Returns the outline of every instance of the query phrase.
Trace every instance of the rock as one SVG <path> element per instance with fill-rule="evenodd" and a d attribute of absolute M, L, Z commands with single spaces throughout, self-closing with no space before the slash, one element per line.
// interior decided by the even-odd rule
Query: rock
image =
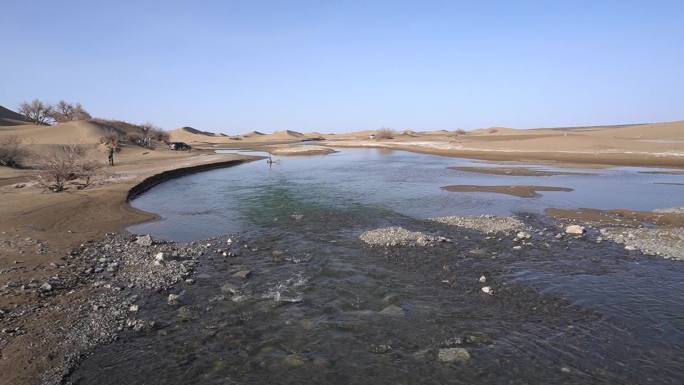
<path fill-rule="evenodd" d="M 180 302 L 181 295 L 173 294 L 169 294 L 167 299 L 167 303 L 170 305 L 178 305 Z"/>
<path fill-rule="evenodd" d="M 53 288 L 51 284 L 47 282 L 46 282 L 39 287 L 40 291 L 45 292 L 49 292 L 53 290 Z"/>
<path fill-rule="evenodd" d="M 516 239 L 519 240 L 524 240 L 529 239 L 532 237 L 530 233 L 523 231 L 521 231 L 516 234 Z"/>
<path fill-rule="evenodd" d="M 304 365 L 306 361 L 304 357 L 298 354 L 290 354 L 284 358 L 284 362 L 287 366 L 292 367 L 296 367 Z"/>
<path fill-rule="evenodd" d="M 584 227 L 579 225 L 570 225 L 565 228 L 565 232 L 566 234 L 575 235 L 583 235 L 586 231 Z"/>
<path fill-rule="evenodd" d="M 164 253 L 162 252 L 158 252 L 154 257 L 156 261 L 163 262 L 165 260 L 164 257 Z"/>
<path fill-rule="evenodd" d="M 190 285 L 195 283 L 195 280 L 191 278 L 187 278 L 186 280 L 185 278 L 185 283 Z"/>
<path fill-rule="evenodd" d="M 485 283 L 486 281 L 487 280 L 485 275 L 481 275 L 483 276 L 480 276 L 479 281 L 481 283 Z"/>
<path fill-rule="evenodd" d="M 389 305 L 380 311 L 379 314 L 390 316 L 404 316 L 405 314 L 404 310 L 400 307 L 395 305 Z"/>
<path fill-rule="evenodd" d="M 131 312 L 137 312 L 139 309 L 139 305 L 135 304 L 131 304 L 133 305 L 130 305 L 129 310 Z"/>
<path fill-rule="evenodd" d="M 251 275 L 251 271 L 249 270 L 240 270 L 242 271 L 238 271 L 231 276 L 239 278 L 244 279 L 248 279 Z"/>
<path fill-rule="evenodd" d="M 239 290 L 238 287 L 230 283 L 225 283 L 225 284 L 221 286 L 220 291 L 224 294 L 229 294 L 233 295 L 238 294 Z"/>
<path fill-rule="evenodd" d="M 632 245 L 627 245 L 623 248 L 628 251 L 633 251 L 637 250 L 637 247 L 636 247 Z"/>
<path fill-rule="evenodd" d="M 379 354 L 384 354 L 388 353 L 392 351 L 392 347 L 389 345 L 385 344 L 382 344 L 378 345 L 371 345 L 370 349 L 368 350 L 372 353 Z"/>
<path fill-rule="evenodd" d="M 485 286 L 481 288 L 481 291 L 486 294 L 490 295 L 494 295 L 494 290 L 489 286 Z"/>
<path fill-rule="evenodd" d="M 454 362 L 463 362 L 469 360 L 471 356 L 470 355 L 467 349 L 463 348 L 443 348 L 438 350 L 438 354 L 437 357 L 438 361 L 447 363 Z"/>
<path fill-rule="evenodd" d="M 143 235 L 137 237 L 135 242 L 139 245 L 148 247 L 152 245 L 153 242 L 151 236 L 149 235 Z"/>

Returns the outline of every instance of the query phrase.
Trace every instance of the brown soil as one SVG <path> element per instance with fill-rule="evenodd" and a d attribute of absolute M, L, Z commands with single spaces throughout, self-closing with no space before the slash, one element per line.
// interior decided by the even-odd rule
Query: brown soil
<path fill-rule="evenodd" d="M 570 188 L 547 186 L 519 185 L 493 186 L 471 185 L 451 185 L 442 187 L 442 189 L 453 192 L 481 192 L 505 194 L 519 197 L 528 198 L 539 196 L 538 191 L 548 191 L 569 192 L 574 190 Z"/>

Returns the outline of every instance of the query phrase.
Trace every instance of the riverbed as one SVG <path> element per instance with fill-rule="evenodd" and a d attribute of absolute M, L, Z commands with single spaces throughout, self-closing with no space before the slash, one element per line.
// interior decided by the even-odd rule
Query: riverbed
<path fill-rule="evenodd" d="M 681 263 L 626 250 L 622 245 L 602 241 L 593 229 L 580 238 L 562 234 L 562 225 L 542 213 L 546 207 L 625 208 L 643 210 L 684 205 L 680 186 L 660 184 L 680 181 L 679 175 L 641 173 L 637 168 L 580 170 L 564 169 L 565 175 L 537 176 L 486 175 L 447 168 L 479 166 L 480 162 L 397 151 L 346 150 L 323 157 L 278 157 L 272 165 L 262 161 L 183 177 L 155 187 L 132 202 L 135 207 L 158 214 L 161 220 L 131 227 L 131 232 L 205 247 L 193 280 L 141 300 L 138 316 L 155 321 L 155 329 L 145 333 L 123 332 L 116 342 L 100 347 L 68 377 L 75 384 L 184 384 L 191 383 L 214 384 L 351 384 L 500 384 L 504 383 L 631 384 L 680 384 L 684 379 L 684 298 L 684 272 Z M 430 221 L 430 217 L 480 214 L 515 215 L 522 223 L 521 229 L 491 234 Z M 364 231 L 395 225 L 444 239 L 426 246 L 367 246 L 359 237 Z M 452 185 L 536 185 L 564 187 L 573 191 L 551 191 L 529 198 L 478 192 L 449 192 L 440 187 Z M 181 295 L 176 303 L 168 304 L 168 294 Z"/>

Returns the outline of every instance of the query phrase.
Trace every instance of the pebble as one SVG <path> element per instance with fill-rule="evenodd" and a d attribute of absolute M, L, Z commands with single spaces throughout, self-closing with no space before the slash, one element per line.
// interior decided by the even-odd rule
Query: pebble
<path fill-rule="evenodd" d="M 487 280 L 485 275 L 481 275 L 483 276 L 480 276 L 479 281 L 481 283 L 485 283 L 486 281 Z"/>
<path fill-rule="evenodd" d="M 131 312 L 137 312 L 139 309 L 139 305 L 135 304 L 131 304 L 133 305 L 130 305 L 129 310 Z"/>
<path fill-rule="evenodd" d="M 136 238 L 136 242 L 138 245 L 145 246 L 151 246 L 153 242 L 151 236 L 149 235 L 141 235 L 143 236 L 139 236 Z"/>
<path fill-rule="evenodd" d="M 481 291 L 489 295 L 494 295 L 494 290 L 489 286 L 485 286 L 481 288 Z"/>

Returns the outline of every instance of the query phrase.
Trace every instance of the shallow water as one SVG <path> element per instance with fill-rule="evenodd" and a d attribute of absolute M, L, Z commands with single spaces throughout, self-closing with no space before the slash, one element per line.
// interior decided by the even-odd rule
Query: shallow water
<path fill-rule="evenodd" d="M 248 230 L 279 217 L 321 206 L 349 210 L 369 210 L 397 213 L 419 219 L 449 215 L 493 214 L 504 215 L 521 212 L 541 213 L 546 207 L 575 208 L 617 208 L 643 210 L 684 205 L 684 186 L 658 184 L 684 182 L 684 175 L 642 174 L 643 168 L 622 168 L 582 170 L 564 169 L 595 175 L 567 175 L 543 177 L 531 177 L 488 175 L 451 170 L 449 166 L 487 166 L 487 163 L 462 159 L 380 149 L 345 149 L 337 153 L 325 156 L 289 157 L 276 157 L 277 164 L 270 167 L 263 161 L 249 163 L 238 167 L 214 170 L 189 176 L 155 187 L 152 193 L 141 196 L 132 203 L 136 208 L 160 214 L 163 220 L 130 227 L 130 231 L 175 240 L 189 240 Z M 523 198 L 491 193 L 460 193 L 444 191 L 439 187 L 454 184 L 481 185 L 499 185 L 520 184 L 565 187 L 572 188 L 573 192 L 544 192 L 537 198 Z M 547 170 L 560 170 L 552 167 L 542 167 Z"/>
<path fill-rule="evenodd" d="M 369 150 L 346 150 L 328 157 L 283 158 L 270 168 L 262 161 L 185 177 L 160 185 L 133 202 L 136 207 L 158 213 L 165 219 L 130 229 L 170 239 L 191 240 L 221 234 L 241 232 L 229 246 L 226 235 L 206 242 L 213 246 L 199 265 L 195 285 L 180 284 L 185 293 L 182 307 L 166 305 L 164 292 L 145 298 L 138 316 L 156 321 L 160 327 L 144 336 L 126 332 L 118 342 L 97 349 L 68 379 L 77 384 L 386 384 L 551 384 L 680 384 L 684 382 L 684 273 L 681 263 L 641 255 L 611 243 L 596 244 L 594 233 L 582 238 L 556 239 L 553 220 L 538 213 L 546 206 L 648 209 L 684 204 L 672 187 L 666 188 L 652 183 L 678 180 L 677 176 L 637 174 L 637 169 L 598 170 L 603 176 L 513 177 L 471 174 L 448 170 L 445 166 L 474 164 L 470 161 L 406 153 Z M 512 236 L 492 237 L 423 220 L 436 215 L 522 212 L 521 217 L 534 230 L 531 243 L 515 251 Z M 357 237 L 364 230 L 393 224 L 452 238 L 455 242 L 424 248 L 368 248 Z M 576 188 L 571 193 L 544 193 L 540 198 L 526 199 L 500 195 L 448 193 L 438 187 L 454 184 L 540 184 Z M 447 363 L 437 360 L 439 348 L 465 347 L 471 356 L 468 361 Z M 496 295 L 483 294 L 478 279 L 483 273 Z M 248 281 L 232 277 L 233 272 L 246 269 L 253 271 Z M 238 287 L 237 295 L 220 291 L 225 282 Z M 605 197 L 600 191 L 615 191 L 617 185 L 623 193 Z M 223 257 L 221 250 L 229 249 L 237 257 Z M 646 193 L 650 200 L 637 199 Z"/>

